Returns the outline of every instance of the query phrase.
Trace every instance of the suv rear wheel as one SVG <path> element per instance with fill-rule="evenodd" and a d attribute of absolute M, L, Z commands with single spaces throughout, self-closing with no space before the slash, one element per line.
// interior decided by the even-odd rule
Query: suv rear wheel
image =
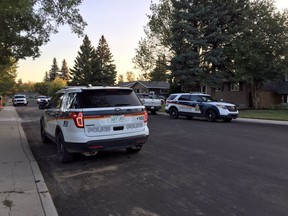
<path fill-rule="evenodd" d="M 170 118 L 173 119 L 177 119 L 179 117 L 179 113 L 177 109 L 178 108 L 173 107 L 171 109 L 170 107 L 169 114 Z"/>
<path fill-rule="evenodd" d="M 141 151 L 142 147 L 128 147 L 130 148 L 126 148 L 126 151 L 129 153 L 139 153 L 137 152 Z"/>
<path fill-rule="evenodd" d="M 65 143 L 64 138 L 62 132 L 60 132 L 57 136 L 56 141 L 57 147 L 57 151 L 58 159 L 59 159 L 61 163 L 67 163 L 73 161 L 74 157 L 74 155 L 68 152 L 65 148 L 64 143 Z"/>

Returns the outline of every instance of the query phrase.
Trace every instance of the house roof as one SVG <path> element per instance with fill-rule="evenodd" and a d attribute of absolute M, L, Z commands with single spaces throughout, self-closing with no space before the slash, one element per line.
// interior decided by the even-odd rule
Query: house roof
<path fill-rule="evenodd" d="M 124 87 L 129 87 L 130 88 L 137 82 L 135 81 L 131 82 L 122 82 L 117 84 L 117 86 Z"/>
<path fill-rule="evenodd" d="M 126 82 L 118 83 L 117 86 L 128 87 L 132 87 L 138 83 L 142 85 L 146 88 L 150 89 L 154 88 L 155 89 L 169 89 L 170 86 L 168 82 L 162 81 L 136 81 L 132 82 Z"/>

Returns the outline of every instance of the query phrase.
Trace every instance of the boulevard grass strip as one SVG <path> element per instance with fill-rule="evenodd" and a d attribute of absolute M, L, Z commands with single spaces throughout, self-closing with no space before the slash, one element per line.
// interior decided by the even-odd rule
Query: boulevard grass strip
<path fill-rule="evenodd" d="M 288 110 L 239 110 L 239 118 L 245 118 L 260 119 L 273 120 L 288 121 Z"/>

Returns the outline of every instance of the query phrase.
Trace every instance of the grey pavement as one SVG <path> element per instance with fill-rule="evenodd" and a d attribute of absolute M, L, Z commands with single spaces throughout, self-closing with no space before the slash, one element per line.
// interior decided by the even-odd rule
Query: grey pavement
<path fill-rule="evenodd" d="M 270 124 L 281 125 L 288 126 L 288 121 L 271 120 L 260 119 L 256 119 L 242 118 L 238 118 L 234 120 L 231 121 L 242 122 L 258 123 L 263 124 Z M 164 115 L 168 115 L 167 113 L 161 112 L 156 112 L 159 114 Z"/>
<path fill-rule="evenodd" d="M 8 103 L 0 112 L 0 216 L 57 216 L 58 214 L 46 185 L 44 179 L 37 163 L 32 153 L 26 137 L 20 122 L 20 119 L 11 103 Z"/>
<path fill-rule="evenodd" d="M 32 153 L 26 137 L 20 122 L 22 122 L 11 103 L 8 103 L 0 112 L 0 203 L 0 216 L 57 216 L 58 214 L 44 180 L 38 165 Z M 276 121 L 238 118 L 236 121 L 259 123 L 284 125 L 288 126 L 288 121 Z"/>

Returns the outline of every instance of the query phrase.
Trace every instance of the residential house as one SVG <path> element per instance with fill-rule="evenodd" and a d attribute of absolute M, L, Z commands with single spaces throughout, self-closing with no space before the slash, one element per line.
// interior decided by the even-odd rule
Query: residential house
<path fill-rule="evenodd" d="M 151 93 L 164 96 L 167 97 L 169 96 L 169 92 L 170 86 L 168 82 L 160 81 L 134 81 L 132 82 L 126 82 L 118 83 L 117 86 L 127 87 L 131 88 L 137 93 Z"/>
<path fill-rule="evenodd" d="M 251 92 L 248 86 L 245 82 L 240 82 L 236 83 L 230 82 L 224 82 L 221 88 L 217 89 L 213 95 L 218 100 L 222 99 L 225 101 L 230 102 L 236 104 L 240 108 L 246 108 L 253 107 L 252 102 L 252 97 Z M 288 80 L 277 83 L 269 82 L 265 83 L 261 90 L 259 94 L 259 108 L 271 108 L 271 106 L 282 103 L 287 103 L 288 97 Z M 207 88 L 206 92 L 211 95 L 211 89 Z"/>

